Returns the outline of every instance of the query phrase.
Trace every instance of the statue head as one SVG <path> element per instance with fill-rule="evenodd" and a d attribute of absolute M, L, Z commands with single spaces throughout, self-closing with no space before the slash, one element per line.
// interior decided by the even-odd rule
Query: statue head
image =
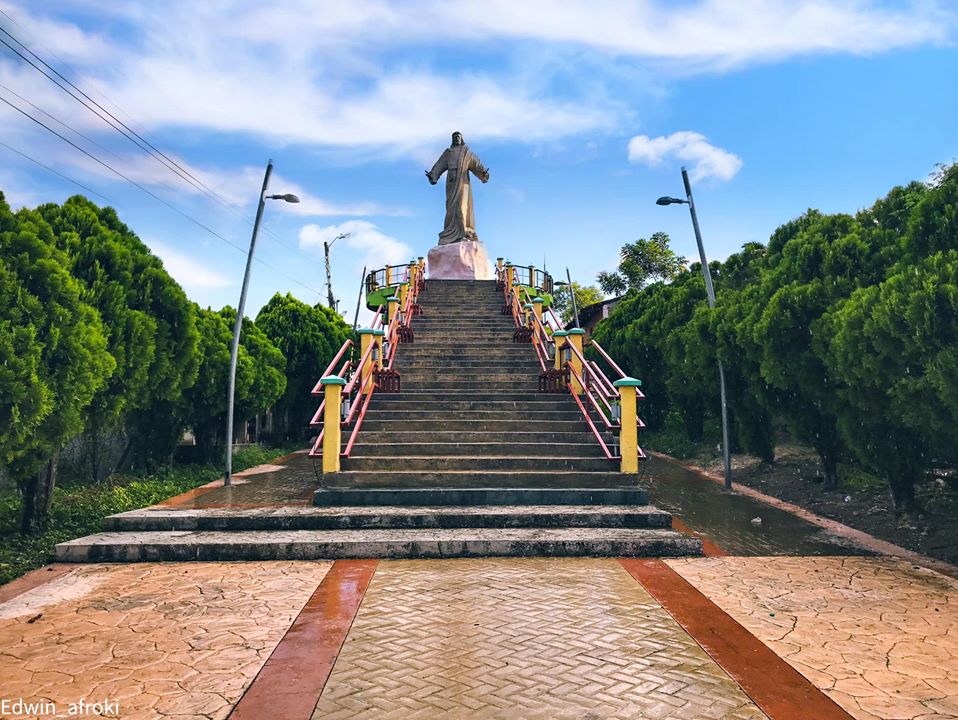
<path fill-rule="evenodd" d="M 452 146 L 464 145 L 464 140 L 461 132 L 456 131 L 452 133 Z"/>

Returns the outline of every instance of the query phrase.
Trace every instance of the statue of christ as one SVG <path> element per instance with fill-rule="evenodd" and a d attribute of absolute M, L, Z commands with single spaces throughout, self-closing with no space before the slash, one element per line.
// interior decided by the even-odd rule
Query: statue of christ
<path fill-rule="evenodd" d="M 452 144 L 442 154 L 431 169 L 425 173 L 431 184 L 435 185 L 444 172 L 446 173 L 446 211 L 443 231 L 439 235 L 439 245 L 446 245 L 463 241 L 479 241 L 475 229 L 475 217 L 469 172 L 473 174 L 485 184 L 489 178 L 489 171 L 464 142 L 462 134 L 457 131 L 452 134 Z"/>

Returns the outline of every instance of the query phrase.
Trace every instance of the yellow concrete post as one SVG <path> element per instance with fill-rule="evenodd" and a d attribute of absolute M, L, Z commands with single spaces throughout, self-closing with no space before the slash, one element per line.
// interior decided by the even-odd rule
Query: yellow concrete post
<path fill-rule="evenodd" d="M 376 346 L 373 351 L 371 361 L 375 369 L 380 370 L 384 367 L 383 346 L 383 342 L 385 335 L 385 331 L 381 328 L 375 330 L 373 334 Z M 366 392 L 372 392 L 372 386 L 371 384 Z"/>
<path fill-rule="evenodd" d="M 416 278 L 416 274 L 418 269 L 418 263 L 414 260 L 410 260 L 408 267 L 408 280 L 410 288 L 411 289 L 415 287 Z"/>
<path fill-rule="evenodd" d="M 562 356 L 563 352 L 561 348 L 566 341 L 568 333 L 563 330 L 558 330 L 553 333 L 553 337 L 555 344 L 555 349 L 554 368 L 558 370 L 562 369 L 562 365 L 563 361 Z"/>
<path fill-rule="evenodd" d="M 537 334 L 540 332 L 539 328 L 544 327 L 542 324 L 544 299 L 537 296 L 532 301 L 532 306 L 533 312 L 538 322 L 533 324 L 533 332 Z M 543 342 L 543 347 L 548 338 L 539 336 L 539 339 Z"/>
<path fill-rule="evenodd" d="M 360 387 L 366 387 L 366 393 L 370 392 L 373 386 L 370 377 L 374 368 L 374 364 L 373 356 L 377 350 L 373 350 L 367 358 L 367 354 L 371 344 L 375 344 L 376 333 L 381 331 L 375 331 L 369 328 L 362 328 L 358 330 L 361 342 L 360 358 L 366 358 L 365 362 L 359 370 L 361 374 L 360 381 Z"/>
<path fill-rule="evenodd" d="M 398 298 L 394 296 L 389 296 L 387 299 L 387 326 L 390 326 L 400 307 Z"/>
<path fill-rule="evenodd" d="M 404 308 L 406 305 L 406 298 L 409 286 L 408 283 L 404 283 L 399 286 L 398 291 L 398 297 L 400 305 L 400 308 Z"/>
<path fill-rule="evenodd" d="M 391 285 L 392 279 L 392 268 L 387 265 L 385 269 L 385 285 L 387 286 Z"/>
<path fill-rule="evenodd" d="M 342 391 L 346 381 L 338 375 L 324 376 L 320 382 L 324 389 L 325 404 L 324 409 L 323 464 L 323 474 L 340 472 L 341 432 L 341 411 Z"/>
<path fill-rule="evenodd" d="M 531 318 L 532 316 L 533 307 L 531 303 L 526 303 L 523 305 L 524 317 L 524 325 L 528 328 L 532 328 L 533 326 Z"/>
<path fill-rule="evenodd" d="M 512 291 L 515 277 L 515 267 L 508 263 L 506 265 L 506 296 L 511 304 Z"/>
<path fill-rule="evenodd" d="M 496 265 L 497 271 L 496 275 L 499 280 L 504 280 L 503 276 L 504 260 L 502 257 L 496 259 Z"/>
<path fill-rule="evenodd" d="M 583 347 L 583 339 L 585 332 L 582 328 L 574 328 L 568 331 L 567 340 L 578 350 L 579 355 L 574 352 L 571 353 L 570 364 L 577 374 L 584 379 L 582 362 L 578 356 L 582 355 Z M 571 381 L 573 390 L 577 395 L 583 392 L 583 386 L 572 376 Z"/>
<path fill-rule="evenodd" d="M 613 384 L 620 392 L 621 423 L 619 439 L 621 458 L 620 472 L 634 474 L 638 472 L 639 462 L 637 401 L 637 390 L 642 381 L 629 377 L 616 380 Z"/>
<path fill-rule="evenodd" d="M 535 271 L 536 269 L 534 265 L 529 265 L 529 286 L 532 290 L 533 293 L 536 292 L 535 277 Z"/>

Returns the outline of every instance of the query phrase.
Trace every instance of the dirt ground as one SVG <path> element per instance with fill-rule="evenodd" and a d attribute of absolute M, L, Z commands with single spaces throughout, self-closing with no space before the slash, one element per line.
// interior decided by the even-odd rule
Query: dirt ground
<path fill-rule="evenodd" d="M 825 490 L 822 482 L 819 463 L 814 450 L 790 443 L 783 443 L 776 448 L 777 460 L 772 466 L 748 455 L 733 455 L 733 482 L 740 483 L 903 547 L 958 565 L 958 478 L 953 474 L 941 473 L 916 486 L 916 495 L 924 511 L 915 516 L 896 516 L 888 490 L 883 484 L 856 471 L 853 466 L 841 466 L 839 488 L 833 492 Z M 722 456 L 713 449 L 685 459 L 720 475 L 723 471 Z"/>

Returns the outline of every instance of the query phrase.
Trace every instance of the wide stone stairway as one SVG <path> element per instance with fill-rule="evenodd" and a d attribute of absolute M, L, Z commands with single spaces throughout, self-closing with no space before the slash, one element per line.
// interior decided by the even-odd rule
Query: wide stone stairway
<path fill-rule="evenodd" d="M 399 345 L 395 366 L 401 374 L 401 393 L 375 392 L 355 444 L 339 472 L 319 475 L 312 506 L 262 507 L 150 508 L 107 518 L 107 532 L 58 545 L 57 559 L 67 561 L 203 560 L 389 557 L 550 556 L 669 556 L 702 554 L 701 540 L 672 530 L 670 514 L 649 505 L 637 476 L 618 473 L 618 464 L 605 457 L 570 393 L 538 393 L 539 366 L 531 345 L 513 342 L 513 317 L 501 314 L 503 299 L 494 281 L 429 281 L 420 297 L 424 315 L 413 318 L 414 341 Z"/>

